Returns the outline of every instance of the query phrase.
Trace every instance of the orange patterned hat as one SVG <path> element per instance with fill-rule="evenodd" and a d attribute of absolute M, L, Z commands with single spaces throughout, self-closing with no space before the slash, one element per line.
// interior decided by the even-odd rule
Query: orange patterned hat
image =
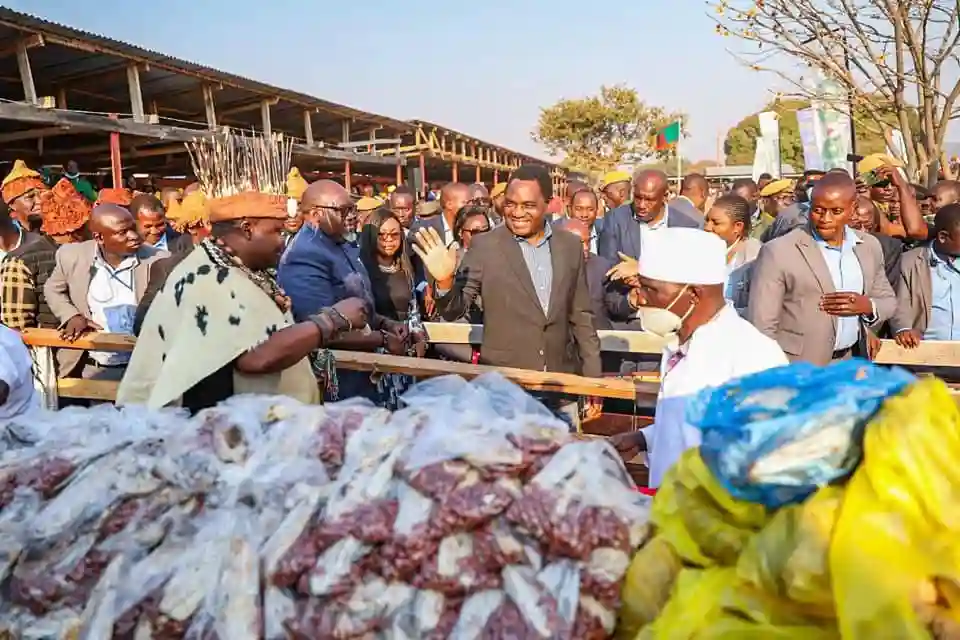
<path fill-rule="evenodd" d="M 133 198 L 132 194 L 129 189 L 121 188 L 105 188 L 100 190 L 97 200 L 94 204 L 94 206 L 101 204 L 115 204 L 124 207 L 128 207 Z"/>
<path fill-rule="evenodd" d="M 40 207 L 43 221 L 41 231 L 48 235 L 65 235 L 80 229 L 89 219 L 92 211 L 92 207 L 87 199 L 80 195 L 69 180 L 63 178 L 50 190 L 41 194 Z"/>
<path fill-rule="evenodd" d="M 8 204 L 32 190 L 46 188 L 39 173 L 27 167 L 25 163 L 21 160 L 16 160 L 10 173 L 6 176 L 2 182 L 2 195 L 4 202 Z"/>
<path fill-rule="evenodd" d="M 287 197 L 252 191 L 246 191 L 234 195 L 209 200 L 209 218 L 211 223 L 248 218 L 270 218 L 287 219 Z"/>

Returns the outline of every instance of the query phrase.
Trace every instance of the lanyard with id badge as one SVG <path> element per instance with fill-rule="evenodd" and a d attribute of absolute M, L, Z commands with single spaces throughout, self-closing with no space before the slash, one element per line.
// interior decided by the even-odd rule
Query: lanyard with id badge
<path fill-rule="evenodd" d="M 106 264 L 96 267 L 95 278 L 103 268 L 107 275 L 107 285 L 110 291 L 109 297 L 101 300 L 96 295 L 98 288 L 92 287 L 92 297 L 101 307 L 105 322 L 104 331 L 132 335 L 133 333 L 136 310 L 136 304 L 110 304 L 111 300 L 116 300 L 123 291 L 134 293 L 134 266 L 116 271 Z"/>

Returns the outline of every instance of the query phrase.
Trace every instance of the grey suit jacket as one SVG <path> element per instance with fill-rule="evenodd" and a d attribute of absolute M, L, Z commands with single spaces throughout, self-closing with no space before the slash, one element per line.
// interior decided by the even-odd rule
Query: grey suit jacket
<path fill-rule="evenodd" d="M 436 300 L 436 312 L 449 322 L 463 316 L 478 295 L 482 297 L 484 329 L 480 361 L 485 364 L 551 372 L 578 373 L 592 377 L 601 376 L 599 339 L 594 328 L 581 240 L 573 234 L 554 232 L 549 239 L 553 274 L 548 313 L 543 311 L 517 240 L 506 227 L 499 227 L 474 239 L 458 270 L 453 288 Z"/>
<path fill-rule="evenodd" d="M 893 333 L 906 329 L 913 329 L 923 333 L 929 324 L 932 301 L 932 282 L 930 264 L 931 246 L 927 244 L 904 253 L 901 260 L 899 278 L 896 285 L 897 309 L 890 321 L 890 327 Z"/>
<path fill-rule="evenodd" d="M 97 248 L 97 241 L 89 240 L 81 243 L 63 245 L 57 250 L 54 269 L 44 285 L 44 294 L 52 312 L 62 324 L 78 314 L 91 318 L 87 299 Z M 134 270 L 135 293 L 138 301 L 142 299 L 148 283 L 152 264 L 157 260 L 170 254 L 145 245 L 138 250 L 139 263 Z M 59 367 L 59 375 L 66 377 L 76 373 L 77 365 L 83 361 L 86 352 L 72 349 L 59 349 L 57 356 Z"/>
<path fill-rule="evenodd" d="M 747 319 L 762 332 L 775 340 L 792 361 L 806 361 L 819 365 L 826 365 L 831 361 L 836 337 L 837 319 L 819 310 L 820 296 L 836 291 L 826 263 L 808 227 L 804 226 L 764 245 L 752 268 Z M 882 251 L 878 241 L 869 234 L 856 232 L 859 242 L 854 249 L 862 270 L 865 293 L 876 306 L 877 317 L 871 326 L 879 326 L 893 315 L 896 309 L 896 298 L 886 276 Z"/>
<path fill-rule="evenodd" d="M 679 196 L 670 201 L 668 205 L 671 211 L 675 211 L 680 213 L 692 220 L 698 220 L 702 223 L 704 217 L 704 213 L 695 207 L 693 203 L 690 200 L 683 196 Z"/>

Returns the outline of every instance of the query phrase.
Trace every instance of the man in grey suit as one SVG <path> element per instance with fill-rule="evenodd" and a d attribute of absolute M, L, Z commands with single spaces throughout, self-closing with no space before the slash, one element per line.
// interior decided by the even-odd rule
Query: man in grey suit
<path fill-rule="evenodd" d="M 883 253 L 879 243 L 873 236 L 852 229 L 849 224 L 855 214 L 857 197 L 855 182 L 846 174 L 832 173 L 823 177 L 815 186 L 811 197 L 810 222 L 764 245 L 752 270 L 747 318 L 762 332 L 775 340 L 792 361 L 807 361 L 821 366 L 853 356 L 866 356 L 867 328 L 876 328 L 893 315 L 898 303 L 885 273 Z"/>
<path fill-rule="evenodd" d="M 90 331 L 105 331 L 132 335 L 136 308 L 147 287 L 153 262 L 169 254 L 142 243 L 133 215 L 125 208 L 110 204 L 102 204 L 93 209 L 89 224 L 93 240 L 61 246 L 56 253 L 54 269 L 44 285 L 44 294 L 51 310 L 61 323 L 61 336 L 71 341 Z M 60 375 L 64 377 L 81 377 L 120 380 L 129 358 L 129 353 L 91 352 L 61 348 L 57 354 Z"/>
<path fill-rule="evenodd" d="M 644 234 L 654 234 L 661 229 L 671 227 L 682 227 L 699 228 L 702 222 L 682 211 L 668 206 L 666 200 L 668 180 L 664 172 L 656 170 L 641 170 L 635 176 L 633 182 L 633 199 L 606 214 L 598 243 L 598 255 L 619 264 L 621 253 L 635 259 L 641 255 Z"/>

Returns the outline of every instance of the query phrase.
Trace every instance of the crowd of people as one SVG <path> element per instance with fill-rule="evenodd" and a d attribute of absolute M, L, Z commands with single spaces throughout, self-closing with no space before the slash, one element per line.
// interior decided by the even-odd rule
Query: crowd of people
<path fill-rule="evenodd" d="M 59 349 L 58 376 L 121 380 L 118 402 L 185 406 L 193 412 L 240 392 L 282 393 L 308 401 L 365 397 L 390 407 L 412 382 L 407 376 L 338 370 L 329 349 L 424 357 L 588 376 L 625 375 L 650 366 L 640 355 L 601 353 L 597 330 L 647 331 L 668 341 L 659 368 L 662 384 L 655 426 L 615 440 L 620 449 L 647 448 L 653 487 L 681 451 L 699 442 L 683 425 L 683 399 L 740 375 L 797 360 L 820 364 L 873 353 L 882 336 L 910 349 L 923 340 L 952 340 L 960 327 L 960 183 L 944 180 L 928 190 L 908 182 L 894 159 L 876 154 L 860 161 L 854 176 L 844 170 L 806 171 L 800 180 L 739 180 L 720 193 L 699 173 L 685 176 L 674 198 L 662 171 L 610 172 L 596 185 L 571 180 L 556 194 L 547 169 L 525 164 L 500 184 L 431 184 L 429 200 L 402 183 L 380 193 L 353 194 L 333 179 L 308 182 L 293 168 L 282 190 L 209 194 L 201 183 L 155 193 L 93 188 L 69 168 L 55 184 L 19 161 L 3 182 L 0 220 L 0 319 L 7 333 L 33 327 L 57 328 L 68 341 L 97 330 L 139 336 L 134 354 Z M 423 321 L 483 324 L 482 345 L 428 344 Z M 542 401 L 572 423 L 598 411 L 598 402 L 543 393 Z M 0 396 L 12 395 L 19 378 L 5 376 Z"/>

